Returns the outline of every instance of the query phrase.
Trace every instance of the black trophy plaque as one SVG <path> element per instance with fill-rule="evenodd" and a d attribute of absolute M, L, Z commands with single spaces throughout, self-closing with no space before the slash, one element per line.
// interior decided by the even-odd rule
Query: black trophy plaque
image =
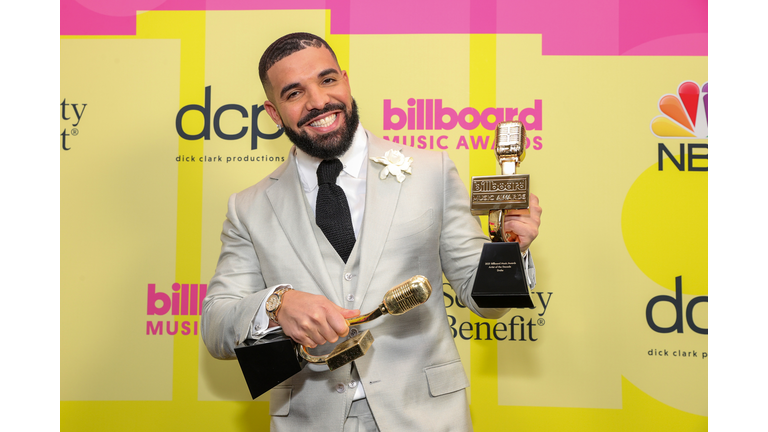
<path fill-rule="evenodd" d="M 302 370 L 307 362 L 296 355 L 295 342 L 282 332 L 275 332 L 257 340 L 248 340 L 234 349 L 242 372 L 253 400 Z"/>
<path fill-rule="evenodd" d="M 363 356 L 373 343 L 373 337 L 369 330 L 365 330 L 345 340 L 338 344 L 329 355 L 318 356 L 312 355 L 302 346 L 296 343 L 281 331 L 277 331 L 257 340 L 248 340 L 235 348 L 236 356 L 251 394 L 254 399 L 299 372 L 307 363 L 324 364 L 328 366 L 329 370 L 334 370 Z"/>
<path fill-rule="evenodd" d="M 484 245 L 481 256 L 472 293 L 472 298 L 478 306 L 485 308 L 497 307 L 516 308 L 533 308 L 534 306 L 531 298 L 518 243 L 513 242 L 509 243 L 488 243 Z"/>

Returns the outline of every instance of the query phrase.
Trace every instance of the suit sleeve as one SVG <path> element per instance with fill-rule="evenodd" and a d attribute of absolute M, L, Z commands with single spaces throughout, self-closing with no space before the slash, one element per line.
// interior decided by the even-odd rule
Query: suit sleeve
<path fill-rule="evenodd" d="M 440 256 L 443 272 L 460 300 L 476 314 L 484 318 L 494 319 L 499 318 L 508 312 L 510 308 L 480 308 L 471 297 L 471 293 L 474 282 L 483 244 L 489 242 L 488 237 L 482 231 L 479 218 L 471 216 L 469 197 L 466 187 L 459 176 L 455 165 L 445 152 L 443 152 L 443 225 L 441 230 L 440 249 Z M 529 260 L 529 267 L 534 261 Z"/>
<path fill-rule="evenodd" d="M 222 359 L 235 358 L 234 347 L 244 341 L 248 336 L 255 316 L 267 292 L 257 256 L 248 230 L 242 223 L 238 216 L 237 201 L 237 194 L 233 194 L 229 199 L 227 216 L 221 235 L 222 247 L 215 274 L 210 283 L 203 306 L 201 332 L 204 343 L 212 356 Z"/>

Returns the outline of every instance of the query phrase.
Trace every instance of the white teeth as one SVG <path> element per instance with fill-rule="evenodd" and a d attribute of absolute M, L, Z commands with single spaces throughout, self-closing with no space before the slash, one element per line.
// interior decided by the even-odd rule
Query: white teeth
<path fill-rule="evenodd" d="M 311 123 L 310 125 L 314 127 L 323 127 L 327 126 L 331 124 L 335 121 L 337 115 L 333 114 L 317 121 Z"/>

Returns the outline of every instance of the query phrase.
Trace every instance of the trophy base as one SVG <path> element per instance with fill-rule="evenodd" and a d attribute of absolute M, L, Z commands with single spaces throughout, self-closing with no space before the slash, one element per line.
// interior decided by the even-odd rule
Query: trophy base
<path fill-rule="evenodd" d="M 331 371 L 335 370 L 365 355 L 373 342 L 373 337 L 369 330 L 365 330 L 356 336 L 341 343 L 328 355 L 327 364 Z"/>
<path fill-rule="evenodd" d="M 534 308 L 526 277 L 519 245 L 515 242 L 497 242 L 484 244 L 472 292 L 472 298 L 479 307 L 488 308 Z"/>
<path fill-rule="evenodd" d="M 301 371 L 306 362 L 296 356 L 295 343 L 290 338 L 281 332 L 276 332 L 258 340 L 248 340 L 235 348 L 235 353 L 252 398 L 254 399 Z"/>

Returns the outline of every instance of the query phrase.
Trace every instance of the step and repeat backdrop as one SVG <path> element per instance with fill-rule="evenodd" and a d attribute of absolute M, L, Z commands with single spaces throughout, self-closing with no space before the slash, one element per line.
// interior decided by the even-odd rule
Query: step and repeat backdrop
<path fill-rule="evenodd" d="M 449 152 L 467 186 L 472 176 L 496 173 L 493 129 L 498 121 L 521 120 L 528 130 L 527 153 L 519 171 L 527 174 L 544 210 L 540 234 L 532 248 L 539 282 L 533 290 L 534 308 L 514 310 L 500 320 L 483 320 L 469 313 L 444 281 L 448 320 L 472 386 L 467 390 L 476 431 L 647 430 L 707 430 L 708 304 L 707 252 L 708 104 L 707 1 L 694 0 L 503 1 L 499 0 L 387 1 L 262 1 L 62 0 L 60 53 L 61 261 L 61 429 L 67 431 L 201 430 L 268 431 L 268 396 L 252 401 L 236 361 L 213 360 L 200 340 L 200 306 L 220 253 L 220 234 L 229 195 L 255 183 L 285 161 L 291 143 L 266 115 L 257 66 L 263 50 L 280 35 L 302 30 L 323 36 L 336 51 L 341 67 L 347 71 L 364 127 L 395 144 Z"/>

